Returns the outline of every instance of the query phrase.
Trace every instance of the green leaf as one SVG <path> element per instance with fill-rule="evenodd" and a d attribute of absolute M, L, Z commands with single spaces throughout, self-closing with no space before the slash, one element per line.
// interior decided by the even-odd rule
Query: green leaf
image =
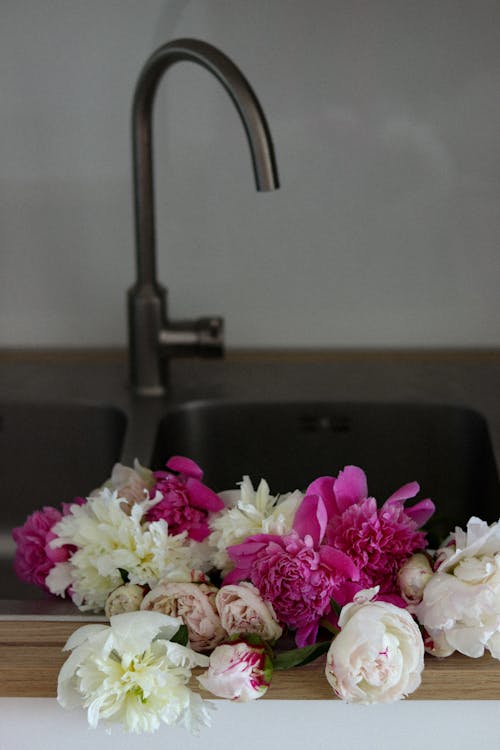
<path fill-rule="evenodd" d="M 118 570 L 121 576 L 123 584 L 125 584 L 129 582 L 129 575 L 127 570 L 120 568 L 118 568 Z"/>
<path fill-rule="evenodd" d="M 334 611 L 337 616 L 339 618 L 342 608 L 332 597 L 330 601 L 332 611 Z"/>
<path fill-rule="evenodd" d="M 327 630 L 335 636 L 339 634 L 340 630 L 338 627 L 336 627 L 326 619 L 321 619 L 320 622 L 321 627 Z"/>
<path fill-rule="evenodd" d="M 187 646 L 189 641 L 188 630 L 186 625 L 182 624 L 176 632 L 170 639 L 171 642 L 179 644 L 183 646 Z"/>
<path fill-rule="evenodd" d="M 324 641 L 306 647 L 294 649 L 278 654 L 274 659 L 274 670 L 283 670 L 304 665 L 316 659 L 323 654 L 327 652 L 330 646 L 331 641 Z"/>

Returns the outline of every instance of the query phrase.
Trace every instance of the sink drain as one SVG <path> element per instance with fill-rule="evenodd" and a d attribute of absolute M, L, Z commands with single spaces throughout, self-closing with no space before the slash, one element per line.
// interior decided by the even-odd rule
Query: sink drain
<path fill-rule="evenodd" d="M 346 416 L 322 414 L 316 415 L 305 414 L 299 417 L 299 427 L 302 432 L 315 433 L 323 433 L 327 432 L 336 434 L 343 433 L 348 433 L 351 429 L 351 419 Z"/>

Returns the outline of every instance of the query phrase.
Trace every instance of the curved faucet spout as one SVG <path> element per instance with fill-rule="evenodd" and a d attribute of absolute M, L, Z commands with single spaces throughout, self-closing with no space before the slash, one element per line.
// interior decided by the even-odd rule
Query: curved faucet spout
<path fill-rule="evenodd" d="M 226 89 L 235 105 L 244 127 L 250 148 L 257 189 L 262 192 L 279 188 L 279 182 L 272 140 L 264 113 L 256 96 L 247 80 L 231 60 L 219 50 L 207 43 L 192 39 L 180 39 L 166 44 L 153 53 L 144 66 L 137 83 L 133 103 L 133 143 L 138 283 L 155 283 L 155 251 L 153 166 L 152 159 L 152 111 L 158 84 L 168 69 L 177 62 L 186 61 L 197 63 L 211 72 Z"/>
<path fill-rule="evenodd" d="M 134 389 L 142 395 L 162 395 L 166 387 L 165 362 L 160 361 L 160 353 L 165 360 L 171 354 L 199 354 L 213 356 L 222 351 L 222 320 L 215 318 L 206 319 L 206 325 L 199 321 L 176 323 L 167 321 L 165 291 L 157 282 L 156 270 L 153 162 L 152 112 L 158 85 L 166 71 L 176 62 L 191 61 L 209 70 L 221 83 L 229 94 L 239 114 L 247 136 L 258 191 L 277 190 L 279 183 L 272 141 L 266 119 L 259 102 L 250 85 L 241 72 L 227 56 L 209 44 L 195 39 L 179 39 L 164 45 L 154 52 L 143 67 L 135 89 L 132 116 L 134 200 L 135 218 L 137 278 L 135 286 L 129 291 L 129 323 L 131 378 Z"/>

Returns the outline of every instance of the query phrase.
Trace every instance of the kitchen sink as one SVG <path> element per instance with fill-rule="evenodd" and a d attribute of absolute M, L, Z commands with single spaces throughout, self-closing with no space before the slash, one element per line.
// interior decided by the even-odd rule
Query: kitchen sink
<path fill-rule="evenodd" d="M 433 520 L 432 529 L 438 537 L 448 532 L 457 524 L 464 524 L 472 514 L 491 522 L 498 519 L 500 512 L 500 484 L 487 425 L 483 417 L 474 410 L 447 405 L 396 403 L 279 402 L 274 403 L 216 402 L 207 401 L 190 403 L 170 409 L 160 422 L 152 459 L 153 468 L 162 468 L 171 455 L 179 454 L 191 457 L 204 469 L 206 483 L 217 491 L 234 488 L 246 473 L 256 485 L 262 476 L 267 480 L 274 494 L 304 488 L 319 475 L 336 475 L 346 464 L 355 464 L 367 471 L 369 491 L 381 502 L 400 486 L 415 479 L 421 485 L 421 496 L 432 497 L 438 509 Z"/>
<path fill-rule="evenodd" d="M 111 406 L 96 404 L 23 402 L 0 404 L 0 475 L 2 483 L 2 508 L 0 528 L 0 568 L 3 598 L 40 597 L 40 589 L 19 583 L 12 570 L 14 544 L 11 538 L 11 529 L 24 523 L 28 514 L 46 505 L 58 506 L 62 502 L 71 501 L 76 494 L 86 495 L 107 477 L 113 464 L 120 458 L 127 421 L 123 412 Z"/>
<path fill-rule="evenodd" d="M 284 357 L 235 358 L 224 361 L 177 360 L 171 365 L 171 394 L 156 398 L 138 398 L 131 392 L 122 360 L 114 362 L 97 354 L 94 359 L 69 357 L 64 361 L 4 362 L 0 368 L 0 474 L 3 492 L 0 519 L 0 617 L 13 613 L 37 616 L 69 605 L 17 580 L 11 566 L 15 549 L 11 529 L 24 523 L 27 515 L 46 505 L 57 506 L 102 485 L 117 460 L 131 466 L 136 456 L 142 464 L 161 470 L 171 455 L 187 455 L 203 467 L 206 483 L 217 491 L 235 488 L 246 473 L 256 486 L 262 476 L 268 481 L 273 495 L 304 488 L 318 475 L 336 475 L 346 464 L 357 464 L 367 472 L 370 493 L 381 503 L 398 487 L 416 479 L 422 488 L 418 498 L 432 497 L 438 510 L 430 523 L 432 544 L 474 514 L 492 523 L 500 517 L 500 412 L 498 406 L 500 360 L 443 356 L 343 356 L 307 361 Z"/>

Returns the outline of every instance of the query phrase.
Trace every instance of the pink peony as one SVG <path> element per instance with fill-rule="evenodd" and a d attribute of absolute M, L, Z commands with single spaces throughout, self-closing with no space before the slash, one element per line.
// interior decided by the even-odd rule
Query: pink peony
<path fill-rule="evenodd" d="M 36 511 L 28 517 L 23 526 L 14 528 L 12 534 L 13 538 L 17 545 L 14 562 L 14 569 L 17 575 L 22 581 L 34 584 L 46 589 L 45 581 L 49 572 L 56 563 L 67 559 L 67 551 L 63 549 L 52 550 L 49 543 L 55 536 L 51 531 L 54 525 L 62 518 L 62 514 L 55 508 L 47 506 L 41 510 Z"/>
<path fill-rule="evenodd" d="M 75 548 L 67 545 L 55 548 L 49 543 L 57 537 L 52 531 L 54 525 L 71 512 L 71 507 L 75 504 L 82 505 L 87 501 L 80 497 L 75 497 L 72 503 L 62 503 L 62 513 L 54 507 L 47 506 L 40 510 L 30 515 L 22 526 L 13 528 L 12 535 L 17 546 L 13 566 L 17 575 L 22 581 L 37 585 L 49 591 L 45 583 L 48 574 L 57 563 L 66 562 Z"/>
<path fill-rule="evenodd" d="M 158 492 L 163 498 L 153 507 L 149 511 L 147 517 L 148 521 L 155 521 L 163 519 L 167 522 L 170 534 L 177 535 L 186 530 L 191 539 L 199 542 L 204 540 L 211 532 L 208 524 L 209 514 L 224 509 L 224 503 L 214 492 L 201 482 L 204 473 L 195 462 L 187 458 L 177 456 L 170 459 L 166 465 L 170 471 L 154 471 L 156 482 L 149 494 L 153 499 Z"/>
<path fill-rule="evenodd" d="M 359 579 L 359 572 L 356 565 L 347 554 L 322 543 L 326 527 L 327 516 L 324 503 L 319 497 L 310 495 L 305 497 L 296 515 L 292 532 L 284 536 L 260 534 L 249 537 L 244 543 L 228 548 L 228 553 L 237 566 L 224 578 L 224 584 L 236 583 L 242 580 L 250 580 L 259 591 L 263 599 L 270 602 L 279 621 L 296 631 L 296 640 L 298 647 L 314 643 L 321 618 L 330 613 L 332 599 L 342 604 L 351 597 L 346 594 L 346 586 L 350 590 L 351 582 Z"/>
<path fill-rule="evenodd" d="M 426 545 L 425 533 L 419 530 L 419 526 L 426 522 L 434 511 L 434 504 L 429 499 L 423 500 L 408 509 L 404 509 L 404 502 L 418 494 L 419 483 L 413 482 L 403 486 L 390 497 L 381 508 L 377 508 L 376 500 L 368 495 L 366 476 L 359 467 L 349 466 L 339 473 L 338 478 L 323 477 L 313 482 L 307 492 L 317 492 L 323 499 L 329 515 L 325 539 L 328 544 L 349 554 L 361 570 L 360 588 L 379 586 L 381 595 L 397 595 L 399 591 L 398 572 L 405 561 L 416 551 L 424 549 Z"/>

